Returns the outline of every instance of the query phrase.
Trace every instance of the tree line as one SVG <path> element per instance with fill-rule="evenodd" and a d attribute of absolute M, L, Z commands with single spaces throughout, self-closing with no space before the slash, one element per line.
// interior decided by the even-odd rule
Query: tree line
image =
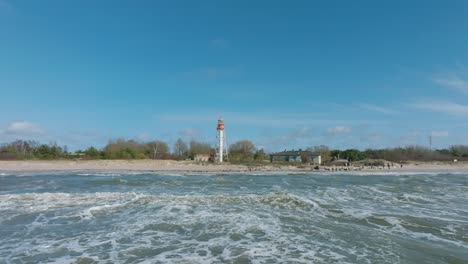
<path fill-rule="evenodd" d="M 87 148 L 83 150 L 78 150 L 72 153 L 69 153 L 66 146 L 58 146 L 56 143 L 42 144 L 36 141 L 17 140 L 12 142 L 0 145 L 0 159 L 5 160 L 32 159 L 74 159 L 78 158 L 85 159 L 157 159 L 180 160 L 194 159 L 198 155 L 209 156 L 211 160 L 214 160 L 216 155 L 215 148 L 209 143 L 192 140 L 188 143 L 179 138 L 173 145 L 172 150 L 166 142 L 159 140 L 144 142 L 140 142 L 135 140 L 119 139 L 110 140 L 107 145 L 100 149 L 93 146 Z M 246 140 L 242 140 L 232 144 L 229 148 L 229 152 L 228 157 L 232 157 L 232 161 L 239 162 L 265 159 L 266 155 L 263 149 L 257 150 L 255 146 L 251 141 Z"/>
<path fill-rule="evenodd" d="M 166 142 L 159 140 L 145 142 L 123 139 L 109 140 L 107 145 L 100 149 L 92 146 L 86 149 L 69 153 L 67 146 L 60 146 L 56 143 L 42 144 L 36 141 L 18 140 L 0 145 L 0 159 L 6 160 L 27 159 L 72 159 L 76 158 L 89 159 L 161 159 L 182 160 L 193 159 L 198 155 L 210 156 L 210 160 L 215 160 L 215 148 L 209 143 L 192 140 L 188 143 L 181 139 L 177 140 L 171 148 Z M 369 159 L 380 159 L 394 162 L 409 161 L 450 161 L 455 159 L 462 160 L 468 160 L 468 146 L 462 145 L 453 145 L 448 148 L 434 150 L 419 146 L 413 146 L 379 149 L 372 149 L 360 150 L 356 149 L 336 150 L 330 149 L 326 146 L 308 147 L 307 150 L 321 155 L 324 163 L 328 162 L 335 158 L 346 159 L 352 162 Z M 229 145 L 227 159 L 231 162 L 259 162 L 267 160 L 269 156 L 263 149 L 257 148 L 251 140 L 241 140 Z"/>
<path fill-rule="evenodd" d="M 55 142 L 48 144 L 41 144 L 37 141 L 29 140 L 28 141 L 22 140 L 17 140 L 12 142 L 0 145 L 0 159 L 34 159 L 32 158 L 40 159 L 55 159 L 63 157 L 68 151 L 66 146 L 58 146 Z"/>
<path fill-rule="evenodd" d="M 99 150 L 94 147 L 90 147 L 84 150 L 78 150 L 76 154 L 85 158 L 94 159 L 164 159 L 179 160 L 192 159 L 197 155 L 210 155 L 214 150 L 210 144 L 191 140 L 188 144 L 181 139 L 176 140 L 171 152 L 169 145 L 165 142 L 160 140 L 145 142 L 140 142 L 133 140 L 117 139 L 115 140 L 111 140 L 103 149 Z"/>
<path fill-rule="evenodd" d="M 323 162 L 327 162 L 333 159 L 346 159 L 351 162 L 372 159 L 380 159 L 394 162 L 411 161 L 453 161 L 454 159 L 461 160 L 468 160 L 468 146 L 462 145 L 454 145 L 444 149 L 432 149 L 420 146 L 412 146 L 378 149 L 372 149 L 360 150 L 356 149 L 336 150 L 330 150 L 325 146 L 314 147 L 307 149 L 321 154 Z"/>

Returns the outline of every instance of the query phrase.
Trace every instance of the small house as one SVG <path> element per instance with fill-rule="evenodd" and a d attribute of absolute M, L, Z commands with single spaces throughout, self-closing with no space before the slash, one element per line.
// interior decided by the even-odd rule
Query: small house
<path fill-rule="evenodd" d="M 321 156 L 318 154 L 314 152 L 308 151 L 304 151 L 300 149 L 296 151 L 294 150 L 287 151 L 287 150 L 281 152 L 270 154 L 270 162 L 303 162 L 304 158 L 307 159 L 305 162 L 309 162 L 315 164 L 321 165 L 322 161 L 321 160 Z"/>
<path fill-rule="evenodd" d="M 330 165 L 337 166 L 343 166 L 347 167 L 351 165 L 350 164 L 348 160 L 346 159 L 340 159 L 334 158 L 330 163 Z"/>
<path fill-rule="evenodd" d="M 210 161 L 210 155 L 206 154 L 198 154 L 194 156 L 193 160 L 199 162 L 206 162 Z"/>

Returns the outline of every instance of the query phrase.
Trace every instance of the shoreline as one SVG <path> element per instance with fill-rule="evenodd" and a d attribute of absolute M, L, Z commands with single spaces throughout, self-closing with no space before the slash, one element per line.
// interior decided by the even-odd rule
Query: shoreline
<path fill-rule="evenodd" d="M 340 167 L 320 166 L 320 170 L 313 170 L 314 166 L 288 165 L 269 164 L 259 165 L 224 164 L 200 163 L 189 161 L 157 160 L 28 160 L 24 161 L 0 161 L 0 172 L 43 172 L 52 171 L 110 171 L 163 172 L 193 172 L 208 173 L 217 172 L 221 173 L 228 172 L 309 172 L 336 173 L 369 172 L 385 173 L 396 172 L 468 172 L 468 163 L 445 163 L 433 162 L 427 163 L 417 162 L 406 164 L 402 168 L 362 167 Z"/>

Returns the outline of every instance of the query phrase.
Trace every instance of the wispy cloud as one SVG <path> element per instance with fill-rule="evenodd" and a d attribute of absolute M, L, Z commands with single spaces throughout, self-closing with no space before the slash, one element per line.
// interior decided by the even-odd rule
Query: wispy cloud
<path fill-rule="evenodd" d="M 277 145 L 278 143 L 282 144 L 290 144 L 296 142 L 296 141 L 309 138 L 313 136 L 313 130 L 307 127 L 302 127 L 304 128 L 290 130 L 288 132 L 273 138 Z"/>
<path fill-rule="evenodd" d="M 400 146 L 415 145 L 417 145 L 421 143 L 421 140 L 423 136 L 422 132 L 418 129 L 413 129 L 415 130 L 411 130 L 399 136 L 398 140 L 395 142 L 398 142 Z"/>
<path fill-rule="evenodd" d="M 348 134 L 352 132 L 352 128 L 348 126 L 335 126 L 337 127 L 330 128 L 327 130 L 327 134 L 333 136 L 339 135 Z"/>
<path fill-rule="evenodd" d="M 171 113 L 159 115 L 158 117 L 161 121 L 168 122 L 204 123 L 212 123 L 217 121 L 220 112 L 228 125 L 247 125 L 264 126 L 293 127 L 315 125 L 324 125 L 351 124 L 361 123 L 374 124 L 385 124 L 387 121 L 375 120 L 340 119 L 335 119 L 327 117 L 319 118 L 313 115 L 303 114 L 271 112 L 259 113 L 226 112 L 224 112 L 217 110 L 212 110 L 207 112 L 193 113 Z"/>
<path fill-rule="evenodd" d="M 315 134 L 314 130 L 308 127 L 301 127 L 303 128 L 292 129 L 283 133 L 279 134 L 271 133 L 271 131 L 264 131 L 263 135 L 256 142 L 258 148 L 262 148 L 268 151 L 279 151 L 284 149 L 297 148 L 302 148 L 304 149 L 313 144 L 311 142 L 320 142 L 320 137 Z"/>
<path fill-rule="evenodd" d="M 447 131 L 432 131 L 431 134 L 432 137 L 447 137 L 449 136 L 449 132 Z"/>
<path fill-rule="evenodd" d="M 307 127 L 303 127 L 303 128 L 293 130 L 288 133 L 288 137 L 297 138 L 301 138 L 308 137 L 312 134 L 313 130 Z"/>
<path fill-rule="evenodd" d="M 385 136 L 383 133 L 379 132 L 369 132 L 371 133 L 367 133 L 360 136 L 359 138 L 361 141 L 362 142 L 372 142 L 381 141 L 383 140 Z"/>
<path fill-rule="evenodd" d="M 415 103 L 409 104 L 409 106 L 417 109 L 430 111 L 444 114 L 454 116 L 468 116 L 468 105 L 466 105 L 450 102 L 417 102 Z"/>
<path fill-rule="evenodd" d="M 360 103 L 356 105 L 363 109 L 367 110 L 384 114 L 391 115 L 398 114 L 399 112 L 392 109 L 387 108 L 375 105 L 363 103 Z"/>
<path fill-rule="evenodd" d="M 145 142 L 143 141 L 148 141 L 150 139 L 150 135 L 148 133 L 144 132 L 140 133 L 136 136 L 136 138 L 139 142 L 140 141 Z"/>
<path fill-rule="evenodd" d="M 12 136 L 35 136 L 42 135 L 44 134 L 44 130 L 32 123 L 25 121 L 17 121 L 19 122 L 14 122 L 9 124 L 3 131 L 4 134 Z"/>
<path fill-rule="evenodd" d="M 186 138 L 184 139 L 192 140 L 196 139 L 200 137 L 200 132 L 194 129 L 190 128 L 186 128 L 178 133 L 181 137 Z"/>
<path fill-rule="evenodd" d="M 458 91 L 467 95 L 468 95 L 468 81 L 460 76 L 460 75 L 455 73 L 451 73 L 443 76 L 440 76 L 436 77 L 432 80 L 436 83 L 445 88 Z"/>

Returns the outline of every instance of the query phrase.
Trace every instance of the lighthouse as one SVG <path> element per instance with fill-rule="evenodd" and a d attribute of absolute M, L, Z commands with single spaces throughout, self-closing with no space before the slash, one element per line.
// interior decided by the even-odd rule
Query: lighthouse
<path fill-rule="evenodd" d="M 223 158 L 225 151 L 225 141 L 224 126 L 224 122 L 222 118 L 221 117 L 218 119 L 217 130 L 218 147 L 217 152 L 217 161 L 221 163 L 223 162 Z"/>

